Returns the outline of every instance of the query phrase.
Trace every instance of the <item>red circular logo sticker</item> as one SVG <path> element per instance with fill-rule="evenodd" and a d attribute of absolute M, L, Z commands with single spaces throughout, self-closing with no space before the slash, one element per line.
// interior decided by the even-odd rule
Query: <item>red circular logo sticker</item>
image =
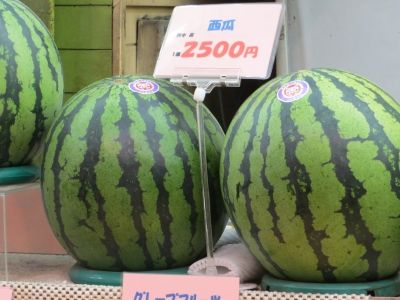
<path fill-rule="evenodd" d="M 153 94 L 158 92 L 159 90 L 159 85 L 155 82 L 150 80 L 144 79 L 139 79 L 129 83 L 129 87 L 132 92 L 143 94 Z"/>
<path fill-rule="evenodd" d="M 300 99 L 304 97 L 310 90 L 309 84 L 305 81 L 301 80 L 297 80 L 284 84 L 278 91 L 277 96 L 280 101 L 285 102 L 292 102 Z"/>

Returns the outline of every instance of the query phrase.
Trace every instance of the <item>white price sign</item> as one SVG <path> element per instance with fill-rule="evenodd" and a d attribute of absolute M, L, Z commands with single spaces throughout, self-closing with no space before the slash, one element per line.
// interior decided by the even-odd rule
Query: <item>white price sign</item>
<path fill-rule="evenodd" d="M 174 9 L 159 56 L 154 73 L 155 78 L 173 78 L 189 76 L 199 77 L 210 76 L 232 76 L 236 75 L 242 78 L 256 78 L 261 79 L 268 78 L 270 75 L 282 25 L 282 4 L 276 3 L 254 3 L 250 4 L 227 4 L 179 6 Z"/>

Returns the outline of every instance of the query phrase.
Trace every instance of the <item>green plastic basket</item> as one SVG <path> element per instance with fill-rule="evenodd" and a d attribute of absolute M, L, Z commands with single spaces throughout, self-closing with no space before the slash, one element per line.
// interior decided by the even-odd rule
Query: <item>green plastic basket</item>
<path fill-rule="evenodd" d="M 69 271 L 69 275 L 72 282 L 80 284 L 100 285 L 115 286 L 122 286 L 122 278 L 123 272 L 107 271 L 94 270 L 82 267 L 76 263 Z M 173 269 L 150 271 L 138 272 L 136 273 L 155 274 L 159 274 L 180 275 L 187 274 L 188 268 L 184 267 L 182 268 L 177 268 Z"/>
<path fill-rule="evenodd" d="M 26 183 L 34 181 L 40 178 L 40 170 L 38 167 L 34 166 L 17 166 L 15 167 L 6 167 L 0 168 L 0 185 L 8 185 Z"/>
<path fill-rule="evenodd" d="M 360 294 L 376 296 L 389 297 L 400 295 L 400 279 L 399 274 L 397 274 L 389 278 L 372 282 L 354 283 L 313 283 L 289 281 L 275 278 L 269 275 L 265 275 L 262 280 L 261 286 L 262 290 L 281 292 L 308 293 L 328 294 Z"/>

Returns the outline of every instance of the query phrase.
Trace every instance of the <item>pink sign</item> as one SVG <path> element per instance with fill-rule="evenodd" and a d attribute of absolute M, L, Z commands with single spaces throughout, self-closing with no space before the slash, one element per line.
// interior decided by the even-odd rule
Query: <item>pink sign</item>
<path fill-rule="evenodd" d="M 235 277 L 199 276 L 147 274 L 140 274 L 124 273 L 123 278 L 122 300 L 234 300 L 239 299 L 239 278 Z"/>
<path fill-rule="evenodd" d="M 282 25 L 282 3 L 251 3 L 249 4 L 226 4 L 178 6 L 173 11 L 169 25 L 159 56 L 154 73 L 155 77 L 161 78 L 204 77 L 237 76 L 241 78 L 255 78 L 264 79 L 270 76 Z"/>
<path fill-rule="evenodd" d="M 0 287 L 0 300 L 12 300 L 12 295 L 13 291 L 12 288 L 8 287 Z"/>

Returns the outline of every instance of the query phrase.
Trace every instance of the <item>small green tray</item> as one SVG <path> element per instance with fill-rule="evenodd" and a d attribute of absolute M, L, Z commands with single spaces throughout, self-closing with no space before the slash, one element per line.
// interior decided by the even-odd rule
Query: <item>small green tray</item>
<path fill-rule="evenodd" d="M 123 272 L 94 270 L 82 267 L 76 263 L 69 271 L 69 275 L 72 282 L 79 284 L 99 285 L 116 286 L 122 286 L 122 276 Z M 136 272 L 134 273 L 157 274 L 161 274 L 180 275 L 187 274 L 188 268 L 184 267 L 183 268 L 179 268 L 163 270 Z"/>
<path fill-rule="evenodd" d="M 360 294 L 377 296 L 390 297 L 400 295 L 400 280 L 399 273 L 386 279 L 371 282 L 355 283 L 313 283 L 289 281 L 275 278 L 269 275 L 265 275 L 262 280 L 261 289 L 264 290 L 282 292 L 313 293 L 324 294 L 328 293 L 333 294 Z"/>
<path fill-rule="evenodd" d="M 13 167 L 6 167 L 0 168 L 0 185 L 10 185 L 15 184 L 26 183 L 34 181 L 40 178 L 40 170 L 38 167 L 34 166 L 17 166 Z"/>

